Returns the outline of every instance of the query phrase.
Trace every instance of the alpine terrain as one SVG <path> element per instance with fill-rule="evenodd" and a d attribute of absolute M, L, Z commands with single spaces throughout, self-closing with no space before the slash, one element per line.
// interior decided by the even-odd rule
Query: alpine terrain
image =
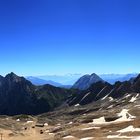
<path fill-rule="evenodd" d="M 140 138 L 140 75 L 128 81 L 120 82 L 119 81 L 114 84 L 113 85 L 101 79 L 98 75 L 94 74 L 85 76 L 80 78 L 77 83 L 78 87 L 73 86 L 73 88 L 69 89 L 59 88 L 48 84 L 40 86 L 34 85 L 23 77 L 20 77 L 13 73 L 10 73 L 4 77 L 0 75 L 0 121 L 1 123 L 0 128 L 3 139 L 14 140 L 31 140 L 35 139 L 42 140 L 107 140 L 111 139 L 116 140 L 139 140 Z M 86 84 L 86 87 L 83 85 Z"/>

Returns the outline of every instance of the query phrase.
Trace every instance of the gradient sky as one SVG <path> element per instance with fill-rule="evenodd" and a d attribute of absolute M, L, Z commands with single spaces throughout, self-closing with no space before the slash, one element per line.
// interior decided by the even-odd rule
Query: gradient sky
<path fill-rule="evenodd" d="M 105 73 L 121 73 L 140 72 L 140 0 L 0 0 L 0 74 L 3 75 L 12 71 L 20 75 L 34 75 L 55 74 L 78 73 L 92 73 L 94 72 L 98 74 Z"/>

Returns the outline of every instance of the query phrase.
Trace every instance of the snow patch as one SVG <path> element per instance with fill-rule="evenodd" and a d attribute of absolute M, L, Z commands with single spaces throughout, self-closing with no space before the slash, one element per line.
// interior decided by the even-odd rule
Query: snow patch
<path fill-rule="evenodd" d="M 59 124 L 58 122 L 57 126 L 61 126 L 60 122 Z"/>
<path fill-rule="evenodd" d="M 30 124 L 28 123 L 33 123 L 33 121 L 28 121 L 25 123 Z"/>
<path fill-rule="evenodd" d="M 132 139 L 134 137 L 126 136 L 120 136 L 120 134 L 118 135 L 108 135 L 107 138 L 110 139 L 118 138 L 123 139 Z"/>
<path fill-rule="evenodd" d="M 101 100 L 105 100 L 108 96 L 107 94 L 106 96 L 101 99 Z"/>
<path fill-rule="evenodd" d="M 54 135 L 54 133 L 49 133 L 49 135 Z"/>
<path fill-rule="evenodd" d="M 51 131 L 47 130 L 46 129 L 45 133 L 49 133 Z"/>
<path fill-rule="evenodd" d="M 89 128 L 86 128 L 80 129 L 84 131 L 86 130 L 99 129 L 101 128 L 99 127 L 87 127 Z"/>
<path fill-rule="evenodd" d="M 131 114 L 128 113 L 129 110 L 125 109 L 124 109 L 119 113 L 117 114 L 119 118 L 114 121 L 106 122 L 105 117 L 104 116 L 97 119 L 93 119 L 93 122 L 89 123 L 90 124 L 95 124 L 96 126 L 96 124 L 100 125 L 105 124 L 118 123 L 128 121 L 130 121 L 136 118 L 136 117 L 131 115 Z"/>
<path fill-rule="evenodd" d="M 80 105 L 80 104 L 76 104 L 75 107 L 81 106 Z"/>
<path fill-rule="evenodd" d="M 93 119 L 93 122 L 87 124 L 101 125 L 104 124 L 109 124 L 111 122 L 106 122 L 105 119 L 105 117 L 101 117 L 97 119 Z"/>
<path fill-rule="evenodd" d="M 113 101 L 114 99 L 111 97 L 109 97 L 109 101 Z"/>
<path fill-rule="evenodd" d="M 15 120 L 18 122 L 21 120 L 19 119 Z"/>
<path fill-rule="evenodd" d="M 106 122 L 105 117 L 104 116 L 97 119 L 93 119 L 93 122 L 91 123 L 88 124 L 100 124 L 98 125 L 107 124 L 116 123 L 121 122 L 130 121 L 136 118 L 136 117 L 131 115 L 131 114 L 128 113 L 129 110 L 125 109 L 123 109 L 119 114 L 118 112 L 118 117 L 121 117 L 119 118 L 114 121 Z"/>
<path fill-rule="evenodd" d="M 48 123 L 45 123 L 44 126 L 48 126 Z"/>
<path fill-rule="evenodd" d="M 125 109 L 123 109 L 119 114 L 118 112 L 118 117 L 122 117 L 114 121 L 117 122 L 126 121 L 130 121 L 135 118 L 137 117 L 131 115 L 131 114 L 128 113 L 129 110 Z"/>
<path fill-rule="evenodd" d="M 69 122 L 68 125 L 74 124 L 73 123 L 73 122 Z"/>
<path fill-rule="evenodd" d="M 132 132 L 140 132 L 140 128 L 135 128 L 131 125 L 132 126 L 129 126 L 121 130 L 117 131 L 117 132 L 121 133 Z"/>
<path fill-rule="evenodd" d="M 84 138 L 79 139 L 81 140 L 92 140 L 94 138 L 92 137 L 86 137 Z"/>
<path fill-rule="evenodd" d="M 132 140 L 140 140 L 140 136 L 136 136 L 138 137 L 134 137 Z"/>
<path fill-rule="evenodd" d="M 140 95 L 138 93 L 134 98 L 133 96 L 129 102 L 135 102 L 136 101 L 138 96 Z"/>
<path fill-rule="evenodd" d="M 93 123 L 96 124 L 101 124 L 106 123 L 105 118 L 103 117 L 101 117 L 97 119 L 93 119 Z"/>
<path fill-rule="evenodd" d="M 140 105 L 135 105 L 135 107 L 140 107 Z"/>
<path fill-rule="evenodd" d="M 113 107 L 114 106 L 112 105 L 107 108 L 109 109 Z"/>
<path fill-rule="evenodd" d="M 129 93 L 127 96 L 124 97 L 127 98 L 131 96 Z"/>
<path fill-rule="evenodd" d="M 63 137 L 63 139 L 67 139 L 76 138 L 74 136 L 68 135 L 70 136 Z"/>

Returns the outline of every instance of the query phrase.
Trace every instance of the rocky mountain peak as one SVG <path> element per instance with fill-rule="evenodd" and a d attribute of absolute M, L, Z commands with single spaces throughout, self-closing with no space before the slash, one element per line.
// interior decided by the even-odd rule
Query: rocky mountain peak
<path fill-rule="evenodd" d="M 96 73 L 92 73 L 91 76 L 93 77 L 96 76 L 94 77 L 98 76 Z"/>
<path fill-rule="evenodd" d="M 91 85 L 100 81 L 104 81 L 96 74 L 94 73 L 90 75 L 85 75 L 83 76 L 74 84 L 73 88 L 78 88 L 76 89 L 84 90 L 88 89 Z"/>
<path fill-rule="evenodd" d="M 8 80 L 10 82 L 20 82 L 22 79 L 23 78 L 18 76 L 14 73 L 12 72 L 10 73 L 5 76 L 5 80 Z"/>

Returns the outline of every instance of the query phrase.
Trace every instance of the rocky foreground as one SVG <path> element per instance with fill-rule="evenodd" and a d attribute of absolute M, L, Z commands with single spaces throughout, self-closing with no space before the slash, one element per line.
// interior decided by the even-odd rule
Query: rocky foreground
<path fill-rule="evenodd" d="M 123 97 L 118 99 L 114 99 L 110 97 L 105 97 L 93 103 L 86 105 L 82 106 L 78 104 L 70 107 L 64 104 L 63 107 L 58 108 L 54 111 L 36 116 L 20 115 L 11 117 L 5 116 L 0 116 L 0 132 L 2 135 L 2 140 L 93 140 L 106 140 L 110 139 L 117 140 L 140 140 L 140 94 L 135 93 L 131 94 L 127 94 Z"/>

